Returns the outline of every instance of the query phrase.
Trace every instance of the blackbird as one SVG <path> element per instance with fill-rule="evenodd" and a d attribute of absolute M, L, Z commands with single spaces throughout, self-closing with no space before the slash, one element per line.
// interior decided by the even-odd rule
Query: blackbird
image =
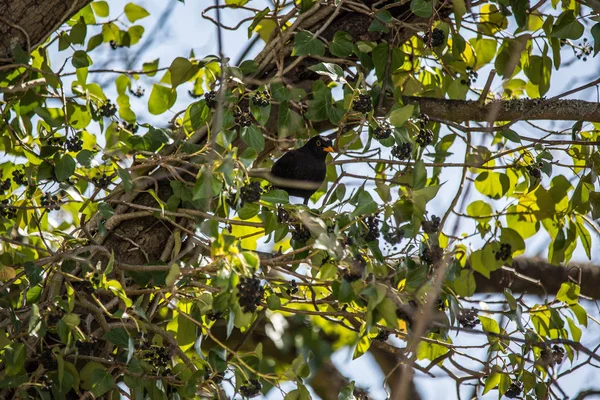
<path fill-rule="evenodd" d="M 334 151 L 331 140 L 319 136 L 315 136 L 308 141 L 303 147 L 287 152 L 278 160 L 274 164 L 271 170 L 273 187 L 287 191 L 289 195 L 304 198 L 304 205 L 308 204 L 308 200 L 318 189 L 322 184 L 326 175 L 326 159 L 327 153 Z"/>

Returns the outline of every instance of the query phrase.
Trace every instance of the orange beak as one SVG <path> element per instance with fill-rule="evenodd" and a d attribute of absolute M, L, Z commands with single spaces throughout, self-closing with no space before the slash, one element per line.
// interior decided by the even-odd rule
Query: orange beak
<path fill-rule="evenodd" d="M 326 146 L 328 147 L 324 147 L 323 150 L 326 152 L 333 152 L 335 151 L 333 147 L 331 146 Z"/>

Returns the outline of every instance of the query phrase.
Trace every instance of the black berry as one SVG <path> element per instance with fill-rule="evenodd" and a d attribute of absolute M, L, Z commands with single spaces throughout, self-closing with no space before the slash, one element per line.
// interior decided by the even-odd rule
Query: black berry
<path fill-rule="evenodd" d="M 252 99 L 253 103 L 259 107 L 266 107 L 270 104 L 271 98 L 270 94 L 265 90 L 261 91 L 257 91 L 253 96 Z"/>
<path fill-rule="evenodd" d="M 500 260 L 505 261 L 509 259 L 512 254 L 512 248 L 510 244 L 505 243 L 501 243 L 500 246 L 499 250 L 495 253 L 495 256 L 496 260 Z"/>
<path fill-rule="evenodd" d="M 404 143 L 402 143 L 399 145 L 394 146 L 391 151 L 391 155 L 399 160 L 410 159 L 412 154 L 412 143 L 408 142 Z"/>
<path fill-rule="evenodd" d="M 245 109 L 241 109 L 233 113 L 234 117 L 234 120 L 237 125 L 241 127 L 247 127 L 251 125 L 252 125 L 252 117 L 250 113 Z"/>
<path fill-rule="evenodd" d="M 426 33 L 423 40 L 427 46 L 431 48 L 440 46 L 444 44 L 445 42 L 445 35 L 443 31 L 439 29 L 435 28 L 433 30 Z"/>
<path fill-rule="evenodd" d="M 438 232 L 439 231 L 441 219 L 433 214 L 430 221 L 423 221 L 422 224 L 423 231 L 428 234 L 434 234 Z"/>
<path fill-rule="evenodd" d="M 480 324 L 477 315 L 477 311 L 474 309 L 461 309 L 458 314 L 457 317 L 458 322 L 465 328 L 473 329 L 476 325 Z"/>
<path fill-rule="evenodd" d="M 508 389 L 505 393 L 505 396 L 509 398 L 514 398 L 518 397 L 521 393 L 523 389 L 523 383 L 519 381 L 513 381 Z"/>
<path fill-rule="evenodd" d="M 261 286 L 259 278 L 242 277 L 239 284 L 237 286 L 238 291 L 237 295 L 239 299 L 238 302 L 244 312 L 249 313 L 256 311 L 257 307 L 262 299 L 264 294 L 264 288 Z"/>
<path fill-rule="evenodd" d="M 384 121 L 383 120 L 373 131 L 373 135 L 376 139 L 381 140 L 382 140 L 386 139 L 390 137 L 392 133 L 392 130 L 390 124 Z"/>
<path fill-rule="evenodd" d="M 299 243 L 304 243 L 308 241 L 311 237 L 311 235 L 310 230 L 303 225 L 295 225 L 293 230 L 292 233 L 292 240 L 293 240 Z"/>
<path fill-rule="evenodd" d="M 68 138 L 66 142 L 66 146 L 67 150 L 73 152 L 77 152 L 82 150 L 83 140 L 76 136 L 71 136 L 73 137 Z"/>
<path fill-rule="evenodd" d="M 258 181 L 255 181 L 243 186 L 240 190 L 240 198 L 242 201 L 242 203 L 251 203 L 259 201 L 262 193 L 262 189 Z"/>
<path fill-rule="evenodd" d="M 364 239 L 367 241 L 372 241 L 378 239 L 379 235 L 379 221 L 376 216 L 370 216 L 368 217 L 367 217 L 365 222 L 368 228 L 368 232 L 364 235 Z"/>
<path fill-rule="evenodd" d="M 110 118 L 116 114 L 117 110 L 116 106 L 108 99 L 102 105 L 99 110 L 100 114 L 104 117 Z"/>
<path fill-rule="evenodd" d="M 217 93 L 214 91 L 209 91 L 204 94 L 205 101 L 207 106 L 212 109 L 216 108 L 217 103 L 216 101 L 216 97 Z"/>
<path fill-rule="evenodd" d="M 262 387 L 261 383 L 257 380 L 253 379 L 250 379 L 247 384 L 241 386 L 240 389 L 240 394 L 245 397 L 250 398 L 258 396 L 260 394 Z"/>
<path fill-rule="evenodd" d="M 353 104 L 352 106 L 354 111 L 361 113 L 367 113 L 371 111 L 373 107 L 372 102 L 372 100 L 370 96 L 366 94 L 359 94 L 358 98 L 354 99 Z"/>
<path fill-rule="evenodd" d="M 420 129 L 420 130 L 415 140 L 417 144 L 418 144 L 422 147 L 425 147 L 433 142 L 433 133 L 431 130 L 427 129 Z"/>

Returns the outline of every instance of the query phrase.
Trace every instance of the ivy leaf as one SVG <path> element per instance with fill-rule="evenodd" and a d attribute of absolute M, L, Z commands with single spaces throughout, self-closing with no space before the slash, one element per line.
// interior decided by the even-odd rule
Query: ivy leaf
<path fill-rule="evenodd" d="M 389 27 L 386 25 L 391 22 L 393 18 L 389 11 L 383 10 L 375 14 L 374 18 L 368 29 L 369 32 L 382 32 L 386 33 L 389 32 Z"/>
<path fill-rule="evenodd" d="M 148 11 L 144 8 L 136 4 L 132 3 L 128 3 L 124 9 L 125 14 L 129 21 L 133 23 L 140 19 L 142 19 L 150 15 Z"/>
<path fill-rule="evenodd" d="M 590 33 L 591 31 L 592 36 L 594 39 L 594 58 L 600 51 L 600 22 L 598 22 L 592 27 Z"/>
<path fill-rule="evenodd" d="M 334 81 L 339 82 L 346 82 L 344 78 L 344 72 L 340 66 L 332 63 L 319 63 L 308 68 L 318 74 L 327 76 Z"/>
<path fill-rule="evenodd" d="M 258 128 L 253 125 L 249 126 L 243 127 L 241 131 L 241 137 L 244 142 L 249 146 L 257 151 L 262 151 L 264 147 L 264 138 L 262 134 Z"/>
<path fill-rule="evenodd" d="M 102 369 L 98 368 L 93 370 L 91 378 L 92 386 L 91 391 L 95 397 L 99 397 L 106 393 L 114 387 L 115 381 L 111 374 L 103 368 Z"/>
<path fill-rule="evenodd" d="M 377 204 L 369 193 L 363 189 L 359 194 L 358 197 L 355 210 L 351 213 L 353 217 L 364 215 L 372 214 L 376 212 L 378 208 Z"/>
<path fill-rule="evenodd" d="M 312 33 L 304 31 L 297 33 L 295 37 L 293 54 L 291 55 L 298 56 L 314 55 L 323 56 L 325 53 L 325 46 L 323 42 L 318 39 L 313 37 Z"/>
<path fill-rule="evenodd" d="M 171 83 L 173 88 L 175 88 L 181 84 L 188 81 L 194 77 L 199 70 L 198 65 L 193 65 L 188 59 L 181 57 L 176 57 L 169 68 L 171 75 Z"/>
<path fill-rule="evenodd" d="M 56 161 L 55 170 L 56 177 L 59 182 L 63 182 L 69 179 L 73 174 L 75 172 L 76 164 L 75 160 L 68 154 L 64 154 Z"/>
<path fill-rule="evenodd" d="M 396 109 L 391 112 L 389 118 L 391 124 L 396 127 L 400 127 L 404 125 L 412 115 L 414 109 L 414 105 L 407 105 Z"/>
<path fill-rule="evenodd" d="M 173 106 L 177 98 L 177 92 L 173 89 L 164 86 L 159 84 L 153 84 L 153 88 L 148 102 L 148 109 L 151 114 L 155 115 L 159 115 L 165 112 Z"/>
<path fill-rule="evenodd" d="M 425 0 L 412 0 L 410 6 L 411 12 L 416 15 L 422 18 L 430 18 L 433 14 L 433 5 L 431 1 Z"/>
<path fill-rule="evenodd" d="M 335 33 L 333 41 L 329 44 L 329 49 L 333 55 L 337 56 L 342 58 L 350 56 L 353 52 L 354 48 L 354 44 L 352 41 L 352 36 L 347 33 L 342 31 L 339 31 Z"/>
<path fill-rule="evenodd" d="M 289 196 L 287 192 L 283 190 L 279 189 L 275 189 L 277 190 L 272 190 L 262 195 L 261 197 L 264 201 L 275 204 L 285 204 L 289 203 Z"/>
<path fill-rule="evenodd" d="M 578 21 L 577 17 L 572 10 L 567 10 L 560 15 L 557 20 L 552 29 L 551 36 L 564 39 L 570 39 L 574 40 L 579 39 L 583 35 L 584 31 L 584 27 L 582 23 Z"/>

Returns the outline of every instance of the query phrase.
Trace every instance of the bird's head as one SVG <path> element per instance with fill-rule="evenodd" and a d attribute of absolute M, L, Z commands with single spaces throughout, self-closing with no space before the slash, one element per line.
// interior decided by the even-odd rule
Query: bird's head
<path fill-rule="evenodd" d="M 319 136 L 315 136 L 308 141 L 303 148 L 307 149 L 309 151 L 319 158 L 325 158 L 327 154 L 334 151 L 333 145 L 332 141 L 326 138 Z"/>

